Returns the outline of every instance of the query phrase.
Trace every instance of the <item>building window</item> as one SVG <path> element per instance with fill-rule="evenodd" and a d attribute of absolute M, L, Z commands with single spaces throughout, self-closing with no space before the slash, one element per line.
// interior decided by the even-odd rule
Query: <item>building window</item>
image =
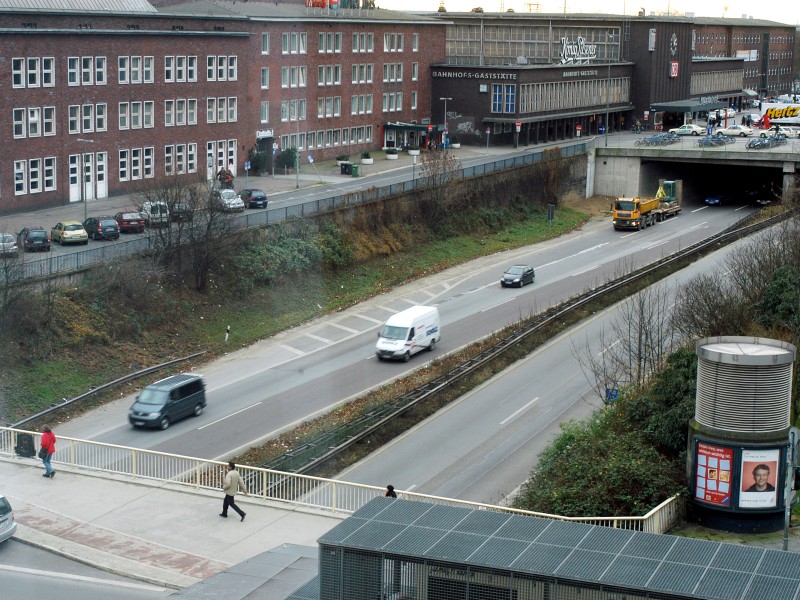
<path fill-rule="evenodd" d="M 119 130 L 126 130 L 130 128 L 129 119 L 130 107 L 130 103 L 123 102 L 119 103 L 118 124 Z"/>
<path fill-rule="evenodd" d="M 100 103 L 95 105 L 95 130 L 99 132 L 106 131 L 107 129 L 107 105 L 104 103 Z"/>
<path fill-rule="evenodd" d="M 55 59 L 52 57 L 46 57 L 42 59 L 42 87 L 55 87 Z"/>
<path fill-rule="evenodd" d="M 261 51 L 262 55 L 269 55 L 269 50 L 270 34 L 267 32 L 263 32 L 261 38 Z"/>
<path fill-rule="evenodd" d="M 22 58 L 12 58 L 12 88 L 24 88 L 26 79 L 25 76 L 25 60 Z"/>
<path fill-rule="evenodd" d="M 382 112 L 396 112 L 402 110 L 402 92 L 397 92 L 393 93 L 384 93 L 383 97 Z"/>
<path fill-rule="evenodd" d="M 165 127 L 172 127 L 175 123 L 175 100 L 165 100 L 164 107 L 164 123 Z"/>
<path fill-rule="evenodd" d="M 370 53 L 374 51 L 374 33 L 353 33 L 352 38 L 353 53 Z"/>
<path fill-rule="evenodd" d="M 384 33 L 384 52 L 403 52 L 403 38 L 404 34 L 400 33 Z"/>
<path fill-rule="evenodd" d="M 86 104 L 82 106 L 82 131 L 88 133 L 94 131 L 94 106 L 91 104 Z"/>
<path fill-rule="evenodd" d="M 130 155 L 129 150 L 119 150 L 119 162 L 118 166 L 119 180 L 122 181 L 129 181 L 129 157 Z"/>
<path fill-rule="evenodd" d="M 492 84 L 492 108 L 491 112 L 496 113 L 516 113 L 515 100 L 516 86 L 512 84 Z"/>
<path fill-rule="evenodd" d="M 14 161 L 15 195 L 27 194 L 27 161 L 23 160 Z"/>
<path fill-rule="evenodd" d="M 165 83 L 169 83 L 174 82 L 175 78 L 175 56 L 164 56 L 164 79 Z"/>
<path fill-rule="evenodd" d="M 307 34 L 304 32 L 284 32 L 281 37 L 282 49 L 282 54 L 307 54 Z"/>
<path fill-rule="evenodd" d="M 103 56 L 99 57 L 95 57 L 95 85 L 106 85 L 107 79 L 107 61 L 106 57 Z"/>
<path fill-rule="evenodd" d="M 411 77 L 412 81 L 417 81 L 418 79 L 419 63 L 415 62 L 411 64 Z"/>
<path fill-rule="evenodd" d="M 130 62 L 129 57 L 125 56 L 119 56 L 118 59 L 118 84 L 129 84 L 129 66 Z"/>
<path fill-rule="evenodd" d="M 40 66 L 41 60 L 37 57 L 29 57 L 27 60 L 27 88 L 36 88 L 40 87 Z"/>
<path fill-rule="evenodd" d="M 28 172 L 29 182 L 28 180 L 29 193 L 38 193 L 42 191 L 41 186 L 41 159 L 30 159 Z"/>
<path fill-rule="evenodd" d="M 26 110 L 23 108 L 13 109 L 13 136 L 15 139 L 24 138 L 26 134 Z"/>
<path fill-rule="evenodd" d="M 187 99 L 187 125 L 197 125 L 197 99 Z"/>
<path fill-rule="evenodd" d="M 417 109 L 417 92 L 412 90 L 411 95 L 410 101 L 411 105 L 410 107 L 413 111 Z"/>
<path fill-rule="evenodd" d="M 260 108 L 260 123 L 269 123 L 269 101 L 262 101 Z"/>
<path fill-rule="evenodd" d="M 269 67 L 261 67 L 261 89 L 269 89 Z"/>
<path fill-rule="evenodd" d="M 44 187 L 45 191 L 54 191 L 56 188 L 56 157 L 46 157 L 44 160 Z"/>
<path fill-rule="evenodd" d="M 197 56 L 187 56 L 187 82 L 197 82 Z"/>
<path fill-rule="evenodd" d="M 43 109 L 43 136 L 52 136 L 56 135 L 56 134 L 55 106 L 45 106 Z"/>
<path fill-rule="evenodd" d="M 419 50 L 419 34 L 417 33 L 413 33 L 412 36 L 412 51 L 414 52 L 418 52 Z"/>

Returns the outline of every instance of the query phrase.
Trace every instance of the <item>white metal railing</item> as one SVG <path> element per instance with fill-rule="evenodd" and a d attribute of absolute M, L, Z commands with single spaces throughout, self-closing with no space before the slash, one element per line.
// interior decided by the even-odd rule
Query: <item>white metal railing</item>
<path fill-rule="evenodd" d="M 148 480 L 174 484 L 190 489 L 220 490 L 225 472 L 225 462 L 172 454 L 74 438 L 59 436 L 54 463 L 100 474 L 108 473 L 129 478 L 131 481 Z M 351 514 L 375 497 L 384 495 L 384 488 L 242 465 L 236 465 L 252 497 Z M 636 517 L 569 517 L 410 492 L 398 492 L 400 497 L 434 503 L 574 522 L 653 533 L 665 533 L 681 518 L 683 506 L 679 496 L 669 498 L 645 515 Z M 40 433 L 0 426 L 0 456 L 12 457 L 17 456 L 34 458 L 41 437 Z"/>

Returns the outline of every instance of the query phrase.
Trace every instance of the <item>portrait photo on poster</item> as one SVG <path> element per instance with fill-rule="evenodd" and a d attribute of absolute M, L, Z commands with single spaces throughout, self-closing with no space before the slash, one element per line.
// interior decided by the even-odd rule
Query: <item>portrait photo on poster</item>
<path fill-rule="evenodd" d="M 777 506 L 777 493 L 778 467 L 780 456 L 780 449 L 742 449 L 739 508 L 769 508 Z"/>

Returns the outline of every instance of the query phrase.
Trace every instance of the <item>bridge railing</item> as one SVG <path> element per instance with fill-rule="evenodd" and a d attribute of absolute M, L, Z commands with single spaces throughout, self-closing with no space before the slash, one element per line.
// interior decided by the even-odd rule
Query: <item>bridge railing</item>
<path fill-rule="evenodd" d="M 220 490 L 226 471 L 224 462 L 67 437 L 59 436 L 53 463 L 86 474 L 119 476 L 134 482 L 151 481 L 179 486 L 185 490 Z M 236 465 L 252 496 L 267 501 L 277 501 L 345 514 L 351 514 L 375 497 L 383 495 L 384 489 L 379 487 L 242 465 Z M 584 523 L 601 526 L 656 533 L 665 533 L 682 517 L 682 503 L 677 495 L 668 499 L 645 515 L 629 517 L 568 517 L 417 493 L 397 491 L 400 498 L 427 502 Z M 41 433 L 0 426 L 0 458 L 36 461 L 36 451 L 40 447 Z"/>

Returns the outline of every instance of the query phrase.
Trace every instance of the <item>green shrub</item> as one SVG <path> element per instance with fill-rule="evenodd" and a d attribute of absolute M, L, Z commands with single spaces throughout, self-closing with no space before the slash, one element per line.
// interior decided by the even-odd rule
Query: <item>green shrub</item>
<path fill-rule="evenodd" d="M 283 150 L 278 153 L 276 159 L 276 166 L 280 168 L 295 168 L 298 157 L 298 151 L 294 146 Z"/>
<path fill-rule="evenodd" d="M 369 151 L 363 151 L 361 154 L 361 158 L 366 159 L 372 158 L 371 157 L 371 155 Z"/>

